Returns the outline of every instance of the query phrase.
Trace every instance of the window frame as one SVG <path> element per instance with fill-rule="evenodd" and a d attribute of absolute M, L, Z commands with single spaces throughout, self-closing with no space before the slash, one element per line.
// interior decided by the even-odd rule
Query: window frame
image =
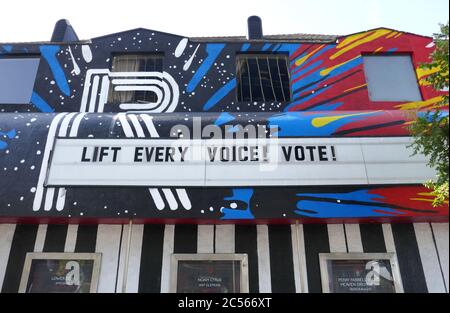
<path fill-rule="evenodd" d="M 329 288 L 330 278 L 328 270 L 327 262 L 335 260 L 389 260 L 391 268 L 392 274 L 393 282 L 395 293 L 404 293 L 402 281 L 399 269 L 397 257 L 396 253 L 391 252 L 383 253 L 374 253 L 352 252 L 348 253 L 334 252 L 332 253 L 319 253 L 319 260 L 320 270 L 322 289 L 323 293 L 332 293 Z"/>
<path fill-rule="evenodd" d="M 228 253 L 199 253 L 195 254 L 171 254 L 170 281 L 170 293 L 177 293 L 178 279 L 178 262 L 181 261 L 240 261 L 240 293 L 249 293 L 249 285 L 248 262 L 248 254 Z"/>
<path fill-rule="evenodd" d="M 153 56 L 160 57 L 162 62 L 161 73 L 163 73 L 165 68 L 164 69 L 165 63 L 165 53 L 162 51 L 126 51 L 124 52 L 112 52 L 110 55 L 109 65 L 108 68 L 111 73 L 118 73 L 118 71 L 114 71 L 113 66 L 114 62 L 114 58 L 120 56 L 134 55 L 139 56 Z M 108 89 L 107 104 L 113 105 L 117 105 L 122 104 L 122 102 L 118 102 L 110 101 L 111 94 L 109 93 L 117 92 L 112 89 L 111 90 L 112 81 L 111 79 Z M 139 72 L 135 72 L 137 73 L 141 72 L 140 70 Z M 145 73 L 147 72 L 143 72 L 141 73 Z M 135 92 L 137 91 L 132 91 Z"/>
<path fill-rule="evenodd" d="M 415 67 L 414 56 L 412 52 L 362 52 L 361 54 L 363 69 L 364 78 L 367 85 L 367 90 L 369 101 L 376 103 L 382 102 L 390 102 L 399 103 L 413 101 L 411 102 L 419 101 L 423 101 L 425 100 L 418 76 L 417 77 L 417 72 Z M 416 85 L 420 96 L 420 100 L 372 100 L 370 96 L 369 88 L 369 84 L 367 72 L 365 68 L 364 59 L 366 57 L 394 57 L 396 56 L 402 56 L 409 57 L 412 67 L 413 72 L 415 79 Z"/>
<path fill-rule="evenodd" d="M 6 103 L 0 102 L 0 104 L 5 105 L 14 105 L 31 104 L 31 97 L 36 85 L 37 79 L 39 73 L 39 69 L 41 65 L 41 60 L 42 58 L 40 53 L 19 53 L 16 52 L 12 53 L 0 54 L 0 60 L 5 59 L 37 59 L 38 63 L 35 76 L 34 75 L 34 80 L 33 85 L 31 89 L 31 94 L 29 99 L 28 102 Z"/>
<path fill-rule="evenodd" d="M 30 277 L 32 261 L 35 260 L 94 260 L 93 266 L 90 289 L 89 293 L 97 293 L 98 286 L 100 274 L 100 270 L 102 258 L 102 253 L 90 253 L 64 252 L 60 253 L 46 252 L 27 252 L 23 268 L 18 293 L 26 293 L 28 282 Z"/>
<path fill-rule="evenodd" d="M 280 103 L 284 104 L 292 102 L 292 94 L 291 73 L 290 68 L 289 53 L 281 51 L 282 52 L 250 51 L 244 51 L 242 52 L 237 52 L 235 55 L 235 66 L 236 88 L 235 97 L 236 103 L 251 103 L 255 102 L 260 103 Z M 266 56 L 267 57 L 280 56 L 284 58 L 286 62 L 286 66 L 288 78 L 289 96 L 288 94 L 289 99 L 284 101 L 276 101 L 278 100 L 270 101 L 255 101 L 251 99 L 248 101 L 240 101 L 238 97 L 238 90 L 240 82 L 240 74 L 238 77 L 238 67 L 241 56 L 248 56 L 247 58 L 253 57 L 258 58 L 258 56 L 262 57 Z M 282 92 L 284 93 L 283 86 L 281 85 Z M 251 95 L 251 88 L 250 90 L 250 97 Z M 262 87 L 262 81 L 261 83 L 261 89 Z M 263 94 L 264 97 L 264 91 Z"/>

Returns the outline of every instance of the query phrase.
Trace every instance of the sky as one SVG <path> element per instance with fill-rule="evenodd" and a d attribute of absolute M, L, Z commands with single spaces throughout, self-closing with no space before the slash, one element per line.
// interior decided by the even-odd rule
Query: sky
<path fill-rule="evenodd" d="M 304 33 L 339 35 L 344 35 L 358 32 L 381 26 L 428 36 L 439 31 L 438 23 L 446 23 L 449 18 L 449 0 L 443 0 L 256 0 L 228 0 L 224 1 L 208 0 L 73 0 L 13 0 L 3 2 L 0 11 L 0 42 L 15 42 L 46 41 L 50 39 L 56 21 L 63 18 L 68 19 L 74 28 L 80 39 L 88 39 L 136 28 L 140 27 L 189 37 L 212 36 L 245 36 L 247 32 L 247 17 L 256 14 L 262 18 L 264 34 L 281 34 Z"/>

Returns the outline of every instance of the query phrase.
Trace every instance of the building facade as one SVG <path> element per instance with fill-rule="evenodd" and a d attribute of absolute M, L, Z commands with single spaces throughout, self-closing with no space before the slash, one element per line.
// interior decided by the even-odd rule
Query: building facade
<path fill-rule="evenodd" d="M 67 290 L 107 292 L 313 292 L 448 292 L 448 204 L 433 208 L 431 194 L 421 183 L 435 176 L 423 155 L 411 155 L 408 126 L 417 116 L 439 104 L 445 91 L 434 91 L 424 79 L 434 71 L 423 71 L 419 64 L 427 62 L 434 47 L 432 38 L 385 28 L 380 28 L 344 36 L 306 35 L 263 35 L 260 18 L 249 18 L 249 37 L 189 38 L 146 29 L 137 29 L 81 41 L 66 20 L 58 21 L 51 42 L 0 44 L 0 284 L 2 292 Z M 69 268 L 39 268 L 39 256 L 48 261 L 52 255 L 58 258 L 80 259 L 97 255 L 96 262 L 81 261 Z M 45 284 L 47 270 L 64 282 Z M 88 275 L 90 289 L 75 288 Z"/>

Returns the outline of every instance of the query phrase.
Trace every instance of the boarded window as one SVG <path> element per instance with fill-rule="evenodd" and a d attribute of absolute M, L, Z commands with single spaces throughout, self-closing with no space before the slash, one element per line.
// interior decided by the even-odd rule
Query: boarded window
<path fill-rule="evenodd" d="M 422 99 L 418 85 L 417 78 L 411 59 L 410 55 L 379 55 L 375 56 L 363 56 L 365 76 L 368 85 L 369 97 L 371 101 L 421 101 Z"/>
<path fill-rule="evenodd" d="M 39 58 L 35 57 L 8 57 L 4 58 L 0 57 L 0 103 L 5 104 L 26 104 L 30 103 L 32 93 L 37 72 L 39 64 Z"/>
<path fill-rule="evenodd" d="M 122 81 L 121 86 L 116 86 L 114 79 L 111 81 L 111 85 L 109 91 L 108 102 L 113 103 L 138 103 L 142 104 L 149 103 L 154 103 L 158 101 L 156 93 L 150 90 L 145 82 L 146 78 L 153 80 L 158 79 L 158 73 L 161 74 L 163 70 L 163 54 L 127 54 L 125 55 L 117 55 L 113 57 L 112 68 L 112 72 L 136 72 L 136 76 L 126 76 L 126 82 Z M 147 77 L 137 72 L 144 72 L 148 73 L 152 72 L 156 74 Z M 124 86 L 123 83 L 124 83 L 130 86 Z"/>
<path fill-rule="evenodd" d="M 237 56 L 237 83 L 238 81 L 237 95 L 238 101 L 245 102 L 285 102 L 290 101 L 290 85 L 288 60 L 286 55 L 266 54 L 268 55 L 258 54 L 243 54 Z"/>

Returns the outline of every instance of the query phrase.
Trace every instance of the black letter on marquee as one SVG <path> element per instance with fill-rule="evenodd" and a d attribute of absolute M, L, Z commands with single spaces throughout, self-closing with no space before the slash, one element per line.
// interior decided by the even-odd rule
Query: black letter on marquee
<path fill-rule="evenodd" d="M 91 160 L 87 158 L 86 157 L 87 147 L 83 147 L 82 157 L 81 161 L 84 162 L 90 162 Z"/>
<path fill-rule="evenodd" d="M 327 155 L 326 146 L 320 146 L 318 147 L 319 155 L 319 160 L 322 161 L 328 161 Z"/>
<path fill-rule="evenodd" d="M 140 158 L 138 158 L 142 156 L 142 153 L 143 147 L 136 147 L 135 150 L 134 162 L 142 162 L 142 159 Z"/>

